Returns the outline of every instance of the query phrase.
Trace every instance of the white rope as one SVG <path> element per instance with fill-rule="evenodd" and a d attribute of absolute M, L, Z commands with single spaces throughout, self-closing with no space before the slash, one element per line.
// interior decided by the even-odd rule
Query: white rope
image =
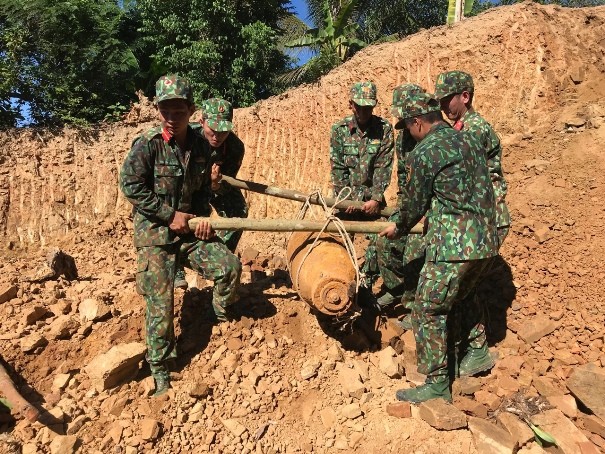
<path fill-rule="evenodd" d="M 344 187 L 337 195 L 334 205 L 329 207 L 320 191 L 317 190 L 308 195 L 296 218 L 298 220 L 303 220 L 307 212 L 311 205 L 310 200 L 315 195 L 322 206 L 325 218 L 325 222 L 322 228 L 318 233 L 310 247 L 307 250 L 296 272 L 296 291 L 298 292 L 299 273 L 305 261 L 317 244 L 320 237 L 324 232 L 330 223 L 334 223 L 336 227 L 355 270 L 356 278 L 355 305 L 357 305 L 357 296 L 359 291 L 360 285 L 365 284 L 365 275 L 360 271 L 357 259 L 357 255 L 353 241 L 348 233 L 344 224 L 335 214 L 337 209 L 334 207 L 341 202 L 348 199 L 351 195 L 352 191 L 351 187 Z M 288 261 L 288 268 L 292 265 Z M 291 275 L 292 270 L 289 269 Z"/>

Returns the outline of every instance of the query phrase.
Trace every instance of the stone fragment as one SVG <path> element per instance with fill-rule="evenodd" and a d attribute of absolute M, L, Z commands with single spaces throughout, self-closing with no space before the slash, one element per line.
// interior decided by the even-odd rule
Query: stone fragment
<path fill-rule="evenodd" d="M 34 352 L 37 348 L 42 347 L 47 345 L 48 343 L 47 339 L 41 335 L 37 333 L 33 333 L 21 339 L 20 346 L 21 350 L 25 353 L 29 353 Z"/>
<path fill-rule="evenodd" d="M 80 325 L 77 319 L 69 315 L 59 315 L 50 325 L 48 334 L 51 339 L 69 339 L 78 329 Z"/>
<path fill-rule="evenodd" d="M 588 441 L 584 442 L 578 442 L 578 446 L 580 454 L 601 454 L 601 450 L 598 449 L 592 442 Z"/>
<path fill-rule="evenodd" d="M 109 306 L 102 301 L 94 298 L 87 298 L 82 301 L 79 306 L 78 309 L 80 315 L 80 319 L 85 322 L 90 321 L 98 321 L 103 319 L 107 317 L 111 314 L 111 310 Z"/>
<path fill-rule="evenodd" d="M 241 350 L 243 345 L 242 341 L 240 339 L 233 337 L 232 337 L 228 339 L 226 344 L 227 348 L 231 351 L 237 352 Z"/>
<path fill-rule="evenodd" d="M 112 347 L 110 350 L 95 357 L 84 369 L 99 391 L 111 388 L 126 380 L 133 378 L 137 374 L 139 361 L 143 359 L 147 348 L 144 344 L 134 342 L 127 344 L 123 344 Z"/>
<path fill-rule="evenodd" d="M 67 435 L 73 435 L 77 434 L 77 433 L 85 423 L 89 421 L 91 419 L 86 415 L 81 415 L 77 417 L 68 425 L 67 432 L 66 430 Z"/>
<path fill-rule="evenodd" d="M 454 381 L 453 387 L 457 390 L 459 390 L 459 393 L 463 395 L 472 395 L 481 389 L 482 383 L 481 379 L 477 377 L 462 377 Z"/>
<path fill-rule="evenodd" d="M 345 392 L 350 396 L 355 398 L 360 399 L 366 390 L 366 388 L 362 382 L 359 373 L 354 369 L 347 367 L 345 364 L 339 363 L 337 368 L 338 372 L 339 381 Z"/>
<path fill-rule="evenodd" d="M 68 384 L 71 377 L 71 374 L 67 373 L 68 374 L 57 374 L 53 380 L 52 389 L 54 391 L 61 391 L 66 388 Z"/>
<path fill-rule="evenodd" d="M 578 409 L 576 400 L 573 396 L 569 395 L 552 395 L 547 397 L 547 399 L 550 403 L 552 405 L 560 410 L 569 418 L 575 419 L 578 415 Z"/>
<path fill-rule="evenodd" d="M 144 418 L 140 424 L 141 437 L 143 440 L 150 441 L 155 440 L 159 437 L 161 429 L 161 425 L 157 420 L 149 418 Z"/>
<path fill-rule="evenodd" d="M 320 418 L 325 429 L 329 430 L 334 428 L 336 424 L 338 419 L 336 413 L 332 407 L 326 407 L 320 411 Z"/>
<path fill-rule="evenodd" d="M 411 418 L 411 406 L 409 402 L 397 402 L 388 404 L 386 409 L 388 415 L 393 416 L 399 418 Z"/>
<path fill-rule="evenodd" d="M 475 399 L 479 402 L 488 407 L 491 411 L 495 411 L 499 407 L 501 400 L 497 395 L 485 390 L 480 390 L 475 393 Z"/>
<path fill-rule="evenodd" d="M 533 236 L 536 241 L 541 244 L 545 242 L 550 239 L 552 234 L 550 229 L 549 227 L 544 225 L 539 225 L 541 226 L 537 226 L 533 232 Z"/>
<path fill-rule="evenodd" d="M 47 314 L 47 310 L 45 307 L 36 305 L 32 307 L 28 308 L 24 311 L 22 321 L 24 325 L 31 325 L 42 318 Z"/>
<path fill-rule="evenodd" d="M 517 335 L 523 339 L 526 343 L 531 344 L 537 341 L 542 337 L 551 333 L 558 327 L 558 323 L 552 320 L 547 315 L 537 315 L 528 319 L 521 323 L 521 325 L 517 331 Z"/>
<path fill-rule="evenodd" d="M 488 408 L 484 405 L 480 403 L 473 399 L 463 396 L 457 396 L 454 400 L 453 405 L 460 410 L 468 414 L 481 418 L 487 418 L 488 414 Z"/>
<path fill-rule="evenodd" d="M 235 419 L 221 419 L 222 424 L 236 437 L 240 437 L 243 433 L 247 431 L 247 429 Z"/>
<path fill-rule="evenodd" d="M 586 75 L 586 71 L 585 66 L 580 64 L 576 64 L 570 68 L 570 78 L 575 85 L 582 83 L 585 79 Z"/>
<path fill-rule="evenodd" d="M 534 433 L 525 422 L 515 415 L 506 411 L 498 412 L 497 420 L 509 433 L 512 437 L 520 446 L 534 439 Z"/>
<path fill-rule="evenodd" d="M 468 418 L 468 426 L 474 440 L 478 453 L 503 454 L 512 454 L 516 452 L 518 448 L 518 444 L 507 431 L 484 419 L 472 417 Z"/>
<path fill-rule="evenodd" d="M 335 361 L 333 362 L 338 362 L 343 361 L 344 357 L 342 350 L 336 344 L 332 344 L 328 350 L 327 352 L 328 358 L 329 359 Z"/>
<path fill-rule="evenodd" d="M 0 304 L 4 303 L 16 297 L 17 295 L 18 290 L 16 286 L 12 285 L 2 285 L 4 286 L 0 286 Z"/>
<path fill-rule="evenodd" d="M 542 376 L 534 378 L 532 383 L 534 387 L 538 392 L 542 396 L 547 397 L 557 395 L 561 395 L 563 390 L 559 388 L 551 378 Z"/>
<path fill-rule="evenodd" d="M 578 454 L 578 443 L 589 441 L 585 435 L 558 409 L 550 409 L 532 416 L 532 422 L 539 427 L 553 436 L 556 441 L 561 453 L 566 454 Z"/>
<path fill-rule="evenodd" d="M 191 386 L 188 390 L 188 394 L 192 397 L 197 398 L 204 398 L 208 396 L 211 390 L 209 385 L 205 382 L 201 381 L 196 381 L 191 384 Z"/>
<path fill-rule="evenodd" d="M 252 264 L 254 260 L 258 257 L 259 253 L 259 251 L 253 248 L 249 247 L 245 249 L 244 249 L 242 253 L 240 258 L 242 265 L 248 265 Z"/>
<path fill-rule="evenodd" d="M 346 405 L 341 409 L 342 415 L 349 419 L 355 419 L 361 416 L 362 414 L 361 408 L 360 408 L 359 404 L 355 403 L 351 403 L 351 404 Z"/>
<path fill-rule="evenodd" d="M 392 378 L 401 378 L 402 374 L 401 366 L 397 358 L 397 355 L 395 351 L 391 346 L 388 346 L 378 353 L 379 365 L 379 369 L 389 377 Z"/>
<path fill-rule="evenodd" d="M 420 404 L 418 413 L 421 418 L 434 428 L 441 430 L 453 430 L 463 428 L 467 426 L 467 419 L 466 415 L 451 404 L 442 399 L 431 399 Z"/>
<path fill-rule="evenodd" d="M 354 449 L 359 443 L 363 437 L 363 433 L 361 432 L 354 432 L 350 435 L 348 443 L 349 447 Z"/>
<path fill-rule="evenodd" d="M 584 415 L 581 420 L 585 429 L 593 433 L 605 438 L 605 421 L 594 415 Z"/>
<path fill-rule="evenodd" d="M 591 363 L 577 367 L 567 381 L 567 386 L 573 395 L 579 400 L 596 415 L 603 420 L 605 420 L 605 368 L 596 366 Z"/>
<path fill-rule="evenodd" d="M 71 454 L 75 453 L 81 441 L 76 437 L 71 435 L 56 435 L 50 444 L 50 454 Z"/>
<path fill-rule="evenodd" d="M 308 380 L 316 376 L 321 364 L 320 358 L 314 357 L 306 361 L 303 365 L 301 372 L 301 376 L 303 380 Z"/>

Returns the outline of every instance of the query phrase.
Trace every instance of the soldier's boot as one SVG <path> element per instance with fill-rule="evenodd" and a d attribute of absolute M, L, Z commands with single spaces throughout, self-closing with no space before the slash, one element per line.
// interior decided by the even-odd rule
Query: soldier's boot
<path fill-rule="evenodd" d="M 156 372 L 153 376 L 155 384 L 155 391 L 152 397 L 158 397 L 166 393 L 170 387 L 170 376 L 168 370 L 164 371 Z"/>
<path fill-rule="evenodd" d="M 494 360 L 491 355 L 488 348 L 487 342 L 484 342 L 483 347 L 477 348 L 469 347 L 464 356 L 460 362 L 458 370 L 458 376 L 462 377 L 475 375 L 489 370 L 493 368 L 495 364 Z"/>
<path fill-rule="evenodd" d="M 447 376 L 437 378 L 434 382 L 428 382 L 418 387 L 402 390 L 398 390 L 396 393 L 396 398 L 400 401 L 405 401 L 413 403 L 420 403 L 428 400 L 440 398 L 450 402 L 452 401 L 452 395 L 451 395 L 449 379 Z"/>
<path fill-rule="evenodd" d="M 188 286 L 188 283 L 185 278 L 185 272 L 183 267 L 179 267 L 176 269 L 174 283 L 174 288 L 179 288 L 185 290 L 187 290 Z"/>

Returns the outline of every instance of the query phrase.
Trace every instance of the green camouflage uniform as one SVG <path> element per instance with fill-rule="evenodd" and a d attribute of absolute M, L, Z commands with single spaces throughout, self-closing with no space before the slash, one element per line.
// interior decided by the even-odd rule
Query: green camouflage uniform
<path fill-rule="evenodd" d="M 213 149 L 204 137 L 205 152 L 210 156 L 209 167 L 216 163 L 221 163 L 221 174 L 235 178 L 241 166 L 245 151 L 244 143 L 232 132 L 218 149 Z M 221 182 L 219 189 L 213 192 L 210 202 L 220 217 L 235 217 L 246 218 L 248 214 L 248 206 L 240 189 L 231 186 L 225 182 Z M 203 117 L 207 122 L 209 127 L 215 131 L 232 131 L 233 125 L 232 121 L 233 113 L 231 104 L 225 100 L 217 98 L 211 98 L 203 102 Z M 242 231 L 218 231 L 217 234 L 233 253 L 242 237 Z"/>
<path fill-rule="evenodd" d="M 424 239 L 422 235 L 412 234 L 402 236 L 394 241 L 384 237 L 378 237 L 376 242 L 377 262 L 386 291 L 398 298 L 402 297 L 404 306 L 409 309 L 414 299 L 420 270 L 424 261 Z M 395 150 L 397 158 L 397 170 L 398 192 L 397 207 L 403 203 L 401 189 L 405 186 L 407 175 L 406 158 L 416 145 L 416 141 L 411 136 L 406 128 L 400 130 L 395 143 Z M 408 94 L 424 92 L 422 88 L 415 84 L 405 84 L 395 88 L 393 92 L 393 107 L 401 107 L 404 100 Z M 389 221 L 396 222 L 399 216 L 397 212 L 390 217 Z"/>
<path fill-rule="evenodd" d="M 502 150 L 499 137 L 488 122 L 471 107 L 460 120 L 455 123 L 454 128 L 474 136 L 478 139 L 485 153 L 493 187 L 496 204 L 496 218 L 500 246 L 508 234 L 511 221 L 510 215 L 506 204 L 507 184 L 503 174 L 502 165 Z M 439 99 L 466 91 L 474 93 L 474 84 L 471 76 L 467 73 L 460 71 L 450 71 L 440 74 L 437 78 L 435 90 L 435 96 Z"/>
<path fill-rule="evenodd" d="M 385 204 L 384 193 L 390 182 L 393 159 L 393 134 L 392 127 L 388 121 L 373 114 L 364 132 L 358 126 L 354 115 L 344 118 L 332 126 L 330 145 L 331 177 L 335 196 L 345 187 L 350 187 L 352 191 L 350 199 L 356 201 L 363 201 L 376 200 L 383 208 Z M 376 86 L 370 82 L 360 82 L 353 85 L 350 94 L 351 101 L 360 106 L 376 106 Z M 366 251 L 364 267 L 362 271 L 366 274 L 368 287 L 376 279 L 379 273 L 375 249 L 376 235 L 369 235 L 370 242 Z M 343 213 L 339 217 L 352 220 L 365 220 L 369 219 L 363 214 L 357 214 L 350 216 Z"/>
<path fill-rule="evenodd" d="M 493 187 L 486 183 L 490 178 L 484 155 L 478 145 L 469 143 L 469 138 L 454 130 L 445 123 L 436 123 L 408 156 L 406 164 L 408 173 L 402 196 L 403 202 L 396 225 L 399 233 L 407 232 L 425 215 L 427 219 L 426 256 L 412 310 L 412 324 L 417 345 L 418 371 L 427 375 L 427 383 L 442 382 L 448 375 L 448 342 L 455 340 L 447 334 L 459 331 L 459 321 L 448 328 L 449 315 L 456 304 L 460 307 L 467 341 L 484 345 L 485 335 L 480 319 L 481 313 L 474 305 L 473 290 L 490 258 L 497 254 L 498 241 L 495 220 Z M 395 109 L 398 118 L 406 119 L 440 110 L 438 101 L 429 94 L 420 93 L 407 96 L 403 106 Z M 476 322 L 473 327 L 468 326 L 471 320 Z"/>
<path fill-rule="evenodd" d="M 212 195 L 210 189 L 210 159 L 199 135 L 189 128 L 187 150 L 181 150 L 172 136 L 160 127 L 155 127 L 135 139 L 121 169 L 120 178 L 120 187 L 124 195 L 133 205 L 134 227 L 134 244 L 137 250 L 137 290 L 146 300 L 146 330 L 147 358 L 154 376 L 167 375 L 166 360 L 176 357 L 173 317 L 174 275 L 176 263 L 180 261 L 207 278 L 214 281 L 213 306 L 219 318 L 225 316 L 225 308 L 237 299 L 237 288 L 241 271 L 241 265 L 238 259 L 218 237 L 208 241 L 198 240 L 192 233 L 179 236 L 168 227 L 176 210 L 198 216 L 209 216 L 211 212 L 209 201 Z M 171 99 L 184 99 L 191 103 L 192 99 L 190 86 L 186 80 L 177 76 L 163 76 L 156 84 L 156 103 Z"/>

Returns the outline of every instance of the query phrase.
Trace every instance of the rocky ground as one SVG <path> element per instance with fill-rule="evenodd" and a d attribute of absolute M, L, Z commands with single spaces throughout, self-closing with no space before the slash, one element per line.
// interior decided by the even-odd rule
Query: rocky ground
<path fill-rule="evenodd" d="M 3 237 L 0 265 L 0 354 L 5 367 L 23 395 L 43 412 L 40 422 L 30 423 L 17 410 L 0 412 L 0 453 L 139 453 L 147 452 L 278 453 L 397 452 L 426 453 L 605 453 L 605 280 L 604 257 L 605 120 L 604 45 L 597 30 L 604 30 L 605 9 L 567 10 L 526 4 L 499 9 L 456 28 L 424 32 L 403 42 L 378 46 L 373 55 L 403 55 L 418 40 L 430 36 L 430 60 L 437 66 L 465 63 L 481 83 L 500 88 L 501 98 L 482 98 L 483 110 L 502 135 L 513 227 L 501 251 L 501 258 L 478 292 L 488 308 L 488 332 L 492 353 L 499 355 L 495 369 L 483 376 L 455 381 L 453 405 L 437 401 L 415 407 L 395 402 L 395 390 L 419 384 L 413 338 L 409 332 L 377 339 L 369 328 L 342 333 L 325 325 L 294 292 L 286 270 L 282 237 L 246 233 L 240 253 L 244 267 L 242 299 L 233 322 L 216 324 L 210 307 L 211 283 L 188 274 L 191 289 L 176 294 L 176 313 L 179 357 L 173 376 L 174 388 L 164 398 L 150 398 L 153 384 L 144 361 L 144 305 L 134 286 L 135 261 L 131 226 L 125 202 L 116 196 L 116 170 L 132 136 L 145 125 L 147 104 L 136 105 L 125 123 L 90 134 L 40 131 L 10 132 L 0 136 L 0 224 Z M 311 176 L 326 163 L 309 151 L 315 135 L 298 144 L 262 122 L 255 141 L 250 110 L 239 114 L 248 149 L 242 176 L 290 188 L 301 178 L 321 187 Z M 320 112 L 307 87 L 261 104 L 256 113 L 266 120 L 266 112 L 294 110 L 316 117 L 326 131 L 337 109 Z M 301 168 L 284 159 L 286 168 L 274 173 L 267 168 L 279 168 L 280 155 L 271 151 L 263 161 L 254 151 L 275 146 L 304 151 L 306 166 L 297 177 L 286 172 Z M 351 77 L 374 60 L 368 51 L 327 77 L 326 82 L 342 80 L 343 94 Z M 258 196 L 249 198 L 253 217 L 291 214 L 283 202 L 262 202 Z M 553 436 L 559 446 L 539 447 L 523 416 Z M 446 56 L 443 42 L 455 36 L 466 39 L 459 56 Z M 426 82 L 407 61 L 404 81 Z M 324 85 L 316 89 L 326 97 L 317 106 L 327 106 L 335 93 Z M 382 67 L 374 71 L 378 83 L 395 76 Z M 434 77 L 439 67 L 426 72 Z"/>

